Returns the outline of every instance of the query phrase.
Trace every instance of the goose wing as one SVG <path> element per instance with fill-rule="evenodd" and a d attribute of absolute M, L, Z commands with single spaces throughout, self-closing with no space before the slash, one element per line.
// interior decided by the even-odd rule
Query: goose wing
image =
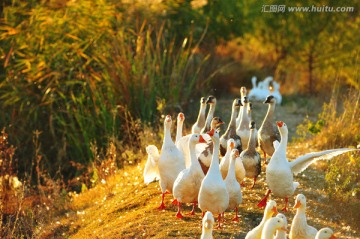
<path fill-rule="evenodd" d="M 340 155 L 344 153 L 356 150 L 358 151 L 357 149 L 345 148 L 342 148 L 338 149 L 332 149 L 318 152 L 314 152 L 306 154 L 297 158 L 289 163 L 290 166 L 293 173 L 296 174 L 300 173 L 306 169 L 309 165 L 318 160 L 329 160 L 336 156 Z"/>

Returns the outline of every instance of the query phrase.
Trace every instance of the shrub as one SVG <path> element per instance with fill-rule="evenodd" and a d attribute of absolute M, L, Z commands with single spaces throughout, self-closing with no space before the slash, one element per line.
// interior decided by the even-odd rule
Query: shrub
<path fill-rule="evenodd" d="M 171 23 L 150 24 L 141 18 L 129 20 L 126 10 L 110 2 L 99 0 L 92 1 L 84 0 L 74 2 L 70 1 L 60 8 L 49 5 L 20 2 L 4 9 L 4 18 L 5 26 L 1 30 L 0 38 L 4 45 L 1 52 L 5 73 L 5 77 L 0 80 L 0 104 L 4 113 L 0 117 L 0 123 L 8 126 L 10 140 L 22 148 L 18 152 L 20 171 L 29 173 L 33 167 L 28 155 L 34 155 L 32 144 L 33 131 L 43 132 L 39 138 L 41 161 L 42 166 L 53 176 L 60 169 L 67 179 L 81 174 L 69 162 L 74 162 L 86 165 L 93 162 L 95 156 L 90 147 L 90 142 L 95 142 L 98 149 L 103 151 L 109 144 L 109 139 L 114 138 L 122 143 L 139 148 L 141 144 L 138 134 L 142 129 L 142 122 L 158 122 L 157 101 L 165 100 L 168 105 L 180 104 L 183 99 L 187 99 L 199 89 L 204 88 L 204 83 L 198 80 L 201 69 L 208 56 L 199 56 L 194 49 L 198 48 L 198 42 L 190 35 L 180 41 L 180 46 L 171 31 Z"/>
<path fill-rule="evenodd" d="M 318 148 L 323 149 L 350 147 L 358 147 L 360 140 L 360 121 L 359 123 L 360 113 L 359 105 L 360 97 L 360 92 L 356 90 L 351 90 L 341 97 L 334 92 L 329 103 L 324 104 L 322 112 L 320 113 L 316 122 L 306 119 L 303 124 L 299 126 L 297 131 L 303 139 L 310 136 L 309 141 Z M 354 199 L 360 199 L 360 187 L 359 183 L 360 177 L 360 153 L 349 153 L 331 160 L 328 164 L 328 168 L 326 174 L 327 187 L 328 191 L 332 196 L 342 200 L 347 201 Z"/>

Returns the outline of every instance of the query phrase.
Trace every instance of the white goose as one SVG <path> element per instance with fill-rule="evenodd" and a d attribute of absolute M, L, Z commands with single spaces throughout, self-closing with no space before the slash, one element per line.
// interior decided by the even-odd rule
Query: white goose
<path fill-rule="evenodd" d="M 239 136 L 237 136 L 236 131 L 236 117 L 239 113 L 240 109 L 240 106 L 242 106 L 241 100 L 237 98 L 238 99 L 234 99 L 232 106 L 231 118 L 227 129 L 224 134 L 220 137 L 220 152 L 222 156 L 224 156 L 226 152 L 227 148 L 227 141 L 231 138 L 235 140 L 235 147 L 241 152 L 242 149 L 241 144 L 241 140 Z"/>
<path fill-rule="evenodd" d="M 213 239 L 213 235 L 212 234 L 214 222 L 214 218 L 211 212 L 209 211 L 207 212 L 206 212 L 202 220 L 202 231 L 201 238 L 199 239 Z"/>
<path fill-rule="evenodd" d="M 268 219 L 272 218 L 273 214 L 277 214 L 276 202 L 272 200 L 269 200 L 269 201 L 265 208 L 264 213 L 262 220 L 259 225 L 247 233 L 245 239 L 261 239 L 262 231 L 265 224 Z"/>
<path fill-rule="evenodd" d="M 286 236 L 286 232 L 289 230 L 287 229 L 288 225 L 287 220 L 285 215 L 281 213 L 279 213 L 275 216 L 282 219 L 283 221 L 283 229 L 286 229 L 284 230 L 278 230 L 274 239 L 285 239 L 287 238 Z"/>
<path fill-rule="evenodd" d="M 206 106 L 207 106 L 206 101 L 207 100 L 203 97 L 201 97 L 200 102 L 200 106 L 199 113 L 197 119 L 197 120 L 192 127 L 192 133 L 200 133 L 202 128 L 205 126 Z"/>
<path fill-rule="evenodd" d="M 261 239 L 274 239 L 275 232 L 278 231 L 283 230 L 281 231 L 286 231 L 286 230 L 283 226 L 284 223 L 282 218 L 276 217 L 272 217 L 274 218 L 270 218 L 265 224 L 262 233 Z"/>
<path fill-rule="evenodd" d="M 234 139 L 230 138 L 227 142 L 227 150 L 225 156 L 223 157 L 222 158 L 219 166 L 221 174 L 222 174 L 222 178 L 225 179 L 227 175 L 231 158 L 231 153 L 234 148 L 235 144 Z"/>
<path fill-rule="evenodd" d="M 177 120 L 177 124 L 175 144 L 177 144 L 177 143 L 183 136 L 183 126 L 185 118 L 184 114 L 180 112 L 179 114 L 178 112 Z"/>
<path fill-rule="evenodd" d="M 236 130 L 236 135 L 238 135 L 240 137 L 241 141 L 241 145 L 242 145 L 244 149 L 245 147 L 248 143 L 250 134 L 250 131 L 249 126 L 250 120 L 247 113 L 248 103 L 247 97 L 244 97 L 243 100 L 243 107 L 241 107 L 245 110 L 242 110 L 242 114 L 240 123 L 238 126 Z"/>
<path fill-rule="evenodd" d="M 158 149 L 155 145 L 149 145 L 146 147 L 146 151 L 148 155 L 148 156 L 144 169 L 143 175 L 144 179 L 144 183 L 147 184 L 156 181 L 160 179 L 158 165 L 158 163 L 160 156 Z"/>
<path fill-rule="evenodd" d="M 280 134 L 274 120 L 274 116 L 276 100 L 272 95 L 269 95 L 263 103 L 265 104 L 269 104 L 267 113 L 264 119 L 262 124 L 259 129 L 258 134 L 258 139 L 260 147 L 264 154 L 264 159 L 266 162 L 266 155 L 272 156 L 275 150 L 273 144 L 274 141 L 280 141 Z"/>
<path fill-rule="evenodd" d="M 278 82 L 274 81 L 272 82 L 273 88 L 273 92 L 271 92 L 271 96 L 272 95 L 275 97 L 276 101 L 276 103 L 280 105 L 282 101 L 282 94 L 281 96 L 279 89 L 280 91 L 280 84 Z"/>
<path fill-rule="evenodd" d="M 191 215 L 195 214 L 195 207 L 198 197 L 200 186 L 202 181 L 205 176 L 199 163 L 196 156 L 195 149 L 195 145 L 199 143 L 204 143 L 205 141 L 201 135 L 197 134 L 191 134 L 188 145 L 190 152 L 189 151 L 191 162 L 190 167 L 183 170 L 179 173 L 174 183 L 173 188 L 173 195 L 176 200 L 178 204 L 178 210 L 176 216 L 178 218 L 183 218 L 181 211 L 181 203 L 194 203 L 194 207 Z"/>
<path fill-rule="evenodd" d="M 243 105 L 244 101 L 243 101 L 245 96 L 246 98 L 247 94 L 247 90 L 246 87 L 241 87 L 240 89 L 240 93 L 241 105 L 240 110 L 237 115 L 236 122 L 236 129 L 239 125 L 241 120 L 243 110 L 247 110 Z"/>
<path fill-rule="evenodd" d="M 246 174 L 245 176 L 253 179 L 253 183 L 252 188 L 254 188 L 258 175 L 260 175 L 261 171 L 261 160 L 260 155 L 256 150 L 256 132 L 255 134 L 256 126 L 255 121 L 251 121 L 250 126 L 250 135 L 249 142 L 248 142 L 246 150 L 242 151 L 240 155 L 240 157 L 243 163 L 245 170 Z"/>
<path fill-rule="evenodd" d="M 289 237 L 291 239 L 315 239 L 315 237 L 318 231 L 317 229 L 307 224 L 306 211 L 306 197 L 302 194 L 298 194 L 296 198 L 294 208 L 298 209 L 297 210 L 292 222 Z"/>
<path fill-rule="evenodd" d="M 235 217 L 231 220 L 237 222 L 239 221 L 238 214 L 238 207 L 242 202 L 242 196 L 241 187 L 235 176 L 235 162 L 239 155 L 239 151 L 236 149 L 232 149 L 230 158 L 230 162 L 228 172 L 226 177 L 224 181 L 225 181 L 227 191 L 229 195 L 229 202 L 228 209 L 235 209 Z"/>
<path fill-rule="evenodd" d="M 205 103 L 210 105 L 209 111 L 206 118 L 205 126 L 201 129 L 200 133 L 205 133 L 211 130 L 211 122 L 214 116 L 214 114 L 216 106 L 217 101 L 215 97 L 211 95 L 210 97 L 209 95 Z"/>
<path fill-rule="evenodd" d="M 315 239 L 337 239 L 337 237 L 335 237 L 333 230 L 329 228 L 323 228 L 319 230 L 316 235 Z"/>
<path fill-rule="evenodd" d="M 182 154 L 175 145 L 171 137 L 171 130 L 172 120 L 170 115 L 166 115 L 164 123 L 164 137 L 158 164 L 160 179 L 159 181 L 162 193 L 162 200 L 160 205 L 158 209 L 160 210 L 165 209 L 164 199 L 166 192 L 172 193 L 173 185 L 175 180 L 177 176 L 185 167 L 185 163 Z"/>
<path fill-rule="evenodd" d="M 282 121 L 278 121 L 277 125 L 281 135 L 281 139 L 280 144 L 277 143 L 275 151 L 266 169 L 266 181 L 269 189 L 262 201 L 257 205 L 261 207 L 266 205 L 266 200 L 268 196 L 271 192 L 276 196 L 280 197 L 285 198 L 285 206 L 282 210 L 287 211 L 288 197 L 292 196 L 299 183 L 293 181 L 293 174 L 297 174 L 302 172 L 310 165 L 314 162 L 318 160 L 329 160 L 338 155 L 348 152 L 360 150 L 348 148 L 333 149 L 317 152 L 309 153 L 301 156 L 290 162 L 289 163 L 286 157 L 286 150 L 288 139 L 288 129 L 286 124 Z"/>
<path fill-rule="evenodd" d="M 264 99 L 261 96 L 262 92 L 261 91 L 258 87 L 257 84 L 257 80 L 256 76 L 253 76 L 251 80 L 252 82 L 252 88 L 249 93 L 248 96 L 248 97 L 250 100 L 254 100 L 256 101 Z"/>
<path fill-rule="evenodd" d="M 227 209 L 229 202 L 229 197 L 224 180 L 222 178 L 219 167 L 219 144 L 220 146 L 219 138 L 219 134 L 218 130 L 212 129 L 209 133 L 212 139 L 214 146 L 212 159 L 210 167 L 208 172 L 202 182 L 201 185 L 198 198 L 199 208 L 204 212 L 209 211 L 214 214 L 218 214 L 218 228 L 221 228 L 220 224 L 221 218 L 221 214 Z"/>

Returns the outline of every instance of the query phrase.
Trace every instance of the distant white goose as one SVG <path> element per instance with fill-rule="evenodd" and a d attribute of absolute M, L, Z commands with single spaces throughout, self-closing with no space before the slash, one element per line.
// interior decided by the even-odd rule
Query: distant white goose
<path fill-rule="evenodd" d="M 236 134 L 236 116 L 239 114 L 240 108 L 242 105 L 241 101 L 239 98 L 235 99 L 234 100 L 232 106 L 231 118 L 227 129 L 224 134 L 220 137 L 220 152 L 222 156 L 224 156 L 226 152 L 227 148 L 227 141 L 231 138 L 236 141 L 235 142 L 235 146 L 234 147 L 238 149 L 240 151 L 242 150 L 241 141 L 240 137 Z"/>
<path fill-rule="evenodd" d="M 211 212 L 209 211 L 207 211 L 204 216 L 202 220 L 202 231 L 201 238 L 199 239 L 213 239 L 213 235 L 212 234 L 214 222 L 214 218 Z"/>
<path fill-rule="evenodd" d="M 244 97 L 243 100 L 243 106 L 244 110 L 242 112 L 241 120 L 236 130 L 236 135 L 240 137 L 242 147 L 245 148 L 248 143 L 250 134 L 250 131 L 249 126 L 250 120 L 247 113 L 248 102 L 247 97 Z"/>
<path fill-rule="evenodd" d="M 143 175 L 144 179 L 144 183 L 147 184 L 156 181 L 160 179 L 158 165 L 158 163 L 160 156 L 158 149 L 155 145 L 149 145 L 146 147 L 146 151 L 148 155 L 148 156 L 144 169 Z"/>
<path fill-rule="evenodd" d="M 265 104 L 269 104 L 267 113 L 258 131 L 258 137 L 259 145 L 264 154 L 264 159 L 266 162 L 266 155 L 272 156 L 275 150 L 273 144 L 274 141 L 280 141 L 280 134 L 274 120 L 274 116 L 276 100 L 272 95 L 269 95 L 263 103 Z"/>
<path fill-rule="evenodd" d="M 289 230 L 287 229 L 288 225 L 287 220 L 285 215 L 281 213 L 279 213 L 275 216 L 282 219 L 283 221 L 283 229 L 286 229 L 284 230 L 278 230 L 274 239 L 285 239 L 287 238 L 286 233 Z"/>
<path fill-rule="evenodd" d="M 177 127 L 175 144 L 177 144 L 177 143 L 183 136 L 183 126 L 185 118 L 184 114 L 180 112 L 179 114 L 178 112 L 177 121 Z"/>
<path fill-rule="evenodd" d="M 306 211 L 306 197 L 302 194 L 298 194 L 296 198 L 294 208 L 298 209 L 297 210 L 292 222 L 289 237 L 291 239 L 315 239 L 315 237 L 317 233 L 317 229 L 307 224 Z"/>
<path fill-rule="evenodd" d="M 164 137 L 162 146 L 159 160 L 158 165 L 160 177 L 160 181 L 159 181 L 162 193 L 162 198 L 161 203 L 158 209 L 160 210 L 165 209 L 164 199 L 166 192 L 172 193 L 173 185 L 175 180 L 177 176 L 185 167 L 185 162 L 182 154 L 175 145 L 171 137 L 171 130 L 172 120 L 170 115 L 166 115 L 164 123 Z"/>
<path fill-rule="evenodd" d="M 206 104 L 209 104 L 210 106 L 206 119 L 205 126 L 201 129 L 200 133 L 205 133 L 211 130 L 211 122 L 214 117 L 214 114 L 216 106 L 217 101 L 215 97 L 211 95 L 207 97 Z"/>
<path fill-rule="evenodd" d="M 256 82 L 257 80 L 255 76 L 252 79 L 253 88 L 251 90 L 248 95 L 249 100 L 260 101 L 266 98 L 266 96 L 270 94 L 269 86 L 270 82 L 274 79 L 271 76 L 267 77 L 256 85 Z"/>
<path fill-rule="evenodd" d="M 192 133 L 200 133 L 202 128 L 205 126 L 206 112 L 206 108 L 207 104 L 206 103 L 206 99 L 203 97 L 201 97 L 200 102 L 200 106 L 199 113 L 197 119 L 197 120 L 192 127 Z"/>
<path fill-rule="evenodd" d="M 329 228 L 323 228 L 319 230 L 316 235 L 315 239 L 337 239 L 337 237 L 335 237 L 333 230 Z"/>
<path fill-rule="evenodd" d="M 212 139 L 214 146 L 212 159 L 210 167 L 208 172 L 202 182 L 201 185 L 198 198 L 199 208 L 204 212 L 209 211 L 214 214 L 218 214 L 218 228 L 221 228 L 220 222 L 221 220 L 221 215 L 227 208 L 229 204 L 229 197 L 224 180 L 222 178 L 219 167 L 219 144 L 220 146 L 219 138 L 219 134 L 218 130 L 212 129 L 209 133 Z"/>
<path fill-rule="evenodd" d="M 242 202 L 242 196 L 241 187 L 235 176 L 235 162 L 239 155 L 239 151 L 236 149 L 232 149 L 230 157 L 230 162 L 228 172 L 226 177 L 224 181 L 226 185 L 227 191 L 229 195 L 229 202 L 228 209 L 235 209 L 235 215 L 233 219 L 231 220 L 237 222 L 239 221 L 238 214 L 238 207 Z"/>
<path fill-rule="evenodd" d="M 282 218 L 276 217 L 272 217 L 274 218 L 271 218 L 267 221 L 266 222 L 263 229 L 261 239 L 274 239 L 275 232 L 278 231 L 282 230 L 283 231 L 287 231 L 283 226 L 284 223 Z"/>
<path fill-rule="evenodd" d="M 181 203 L 193 203 L 196 205 L 197 200 L 201 183 L 204 177 L 205 176 L 199 163 L 196 156 L 195 149 L 195 145 L 199 143 L 204 143 L 205 141 L 201 135 L 197 134 L 191 134 L 188 145 L 190 152 L 189 151 L 191 162 L 190 167 L 183 170 L 178 174 L 173 186 L 173 195 L 177 202 L 178 206 L 178 210 L 176 216 L 178 218 L 183 218 L 181 211 Z M 191 212 L 192 216 L 195 212 L 195 206 Z"/>
<path fill-rule="evenodd" d="M 297 174 L 302 172 L 310 165 L 314 162 L 318 160 L 329 160 L 336 156 L 347 152 L 354 151 L 360 151 L 356 149 L 347 148 L 333 149 L 317 152 L 309 153 L 301 156 L 290 162 L 289 163 L 286 157 L 286 150 L 288 139 L 288 129 L 286 124 L 282 121 L 278 121 L 277 125 L 281 135 L 281 139 L 280 143 L 276 143 L 277 145 L 274 153 L 266 169 L 266 181 L 269 189 L 265 196 L 258 205 L 259 207 L 265 206 L 268 195 L 272 192 L 275 196 L 285 198 L 285 206 L 282 210 L 287 212 L 288 198 L 292 196 L 299 183 L 293 181 L 293 174 Z"/>
<path fill-rule="evenodd" d="M 253 179 L 253 183 L 252 188 L 254 188 L 258 175 L 260 175 L 261 171 L 261 160 L 260 155 L 256 150 L 256 132 L 255 134 L 256 126 L 255 121 L 251 121 L 250 124 L 250 134 L 249 141 L 245 150 L 241 152 L 240 157 L 244 166 L 246 172 L 245 176 Z"/>
<path fill-rule="evenodd" d="M 235 144 L 235 143 L 234 139 L 230 138 L 227 142 L 227 149 L 226 153 L 223 158 L 222 158 L 219 166 L 221 174 L 222 174 L 222 178 L 225 179 L 227 175 L 229 169 L 229 165 L 231 160 L 231 153 L 234 148 Z"/>
<path fill-rule="evenodd" d="M 281 105 L 282 101 L 282 94 L 281 96 L 279 89 L 280 91 L 280 84 L 278 82 L 274 81 L 272 82 L 273 88 L 273 92 L 271 92 L 271 96 L 272 95 L 275 97 L 276 101 L 277 104 Z"/>
<path fill-rule="evenodd" d="M 277 214 L 276 202 L 272 200 L 269 200 L 269 201 L 265 208 L 264 213 L 262 220 L 259 225 L 247 233 L 245 239 L 262 239 L 261 237 L 263 228 L 267 220 L 270 220 L 268 219 L 272 218 L 273 214 Z"/>

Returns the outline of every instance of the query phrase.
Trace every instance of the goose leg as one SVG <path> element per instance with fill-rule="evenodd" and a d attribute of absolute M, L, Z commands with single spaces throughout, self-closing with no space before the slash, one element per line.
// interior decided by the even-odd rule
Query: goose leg
<path fill-rule="evenodd" d="M 271 192 L 271 191 L 272 190 L 268 189 L 266 194 L 262 200 L 256 205 L 259 207 L 265 207 L 267 202 L 267 199 Z"/>
<path fill-rule="evenodd" d="M 181 213 L 181 202 L 176 203 L 178 204 L 178 210 L 176 216 L 176 217 L 180 219 L 184 217 L 183 216 Z"/>
<path fill-rule="evenodd" d="M 232 220 L 232 221 L 237 222 L 239 222 L 238 211 L 238 207 L 235 207 L 235 216 Z"/>
<path fill-rule="evenodd" d="M 285 200 L 285 206 L 282 210 L 282 211 L 286 212 L 289 210 L 287 209 L 288 203 L 288 197 L 286 197 Z"/>
<path fill-rule="evenodd" d="M 193 207 L 191 212 L 186 215 L 195 215 L 195 211 L 197 203 L 198 202 L 193 202 Z"/>
<path fill-rule="evenodd" d="M 216 229 L 221 229 L 221 223 L 220 225 L 221 219 L 221 215 L 223 214 L 220 214 L 222 213 L 218 214 L 218 227 L 217 225 Z"/>
<path fill-rule="evenodd" d="M 177 199 L 174 199 L 172 202 L 173 205 L 178 205 L 178 203 Z"/>
<path fill-rule="evenodd" d="M 167 195 L 166 191 L 165 193 L 162 193 L 162 200 L 160 206 L 159 205 L 158 210 L 162 210 L 166 208 L 165 204 L 164 203 L 164 198 L 166 193 Z"/>

